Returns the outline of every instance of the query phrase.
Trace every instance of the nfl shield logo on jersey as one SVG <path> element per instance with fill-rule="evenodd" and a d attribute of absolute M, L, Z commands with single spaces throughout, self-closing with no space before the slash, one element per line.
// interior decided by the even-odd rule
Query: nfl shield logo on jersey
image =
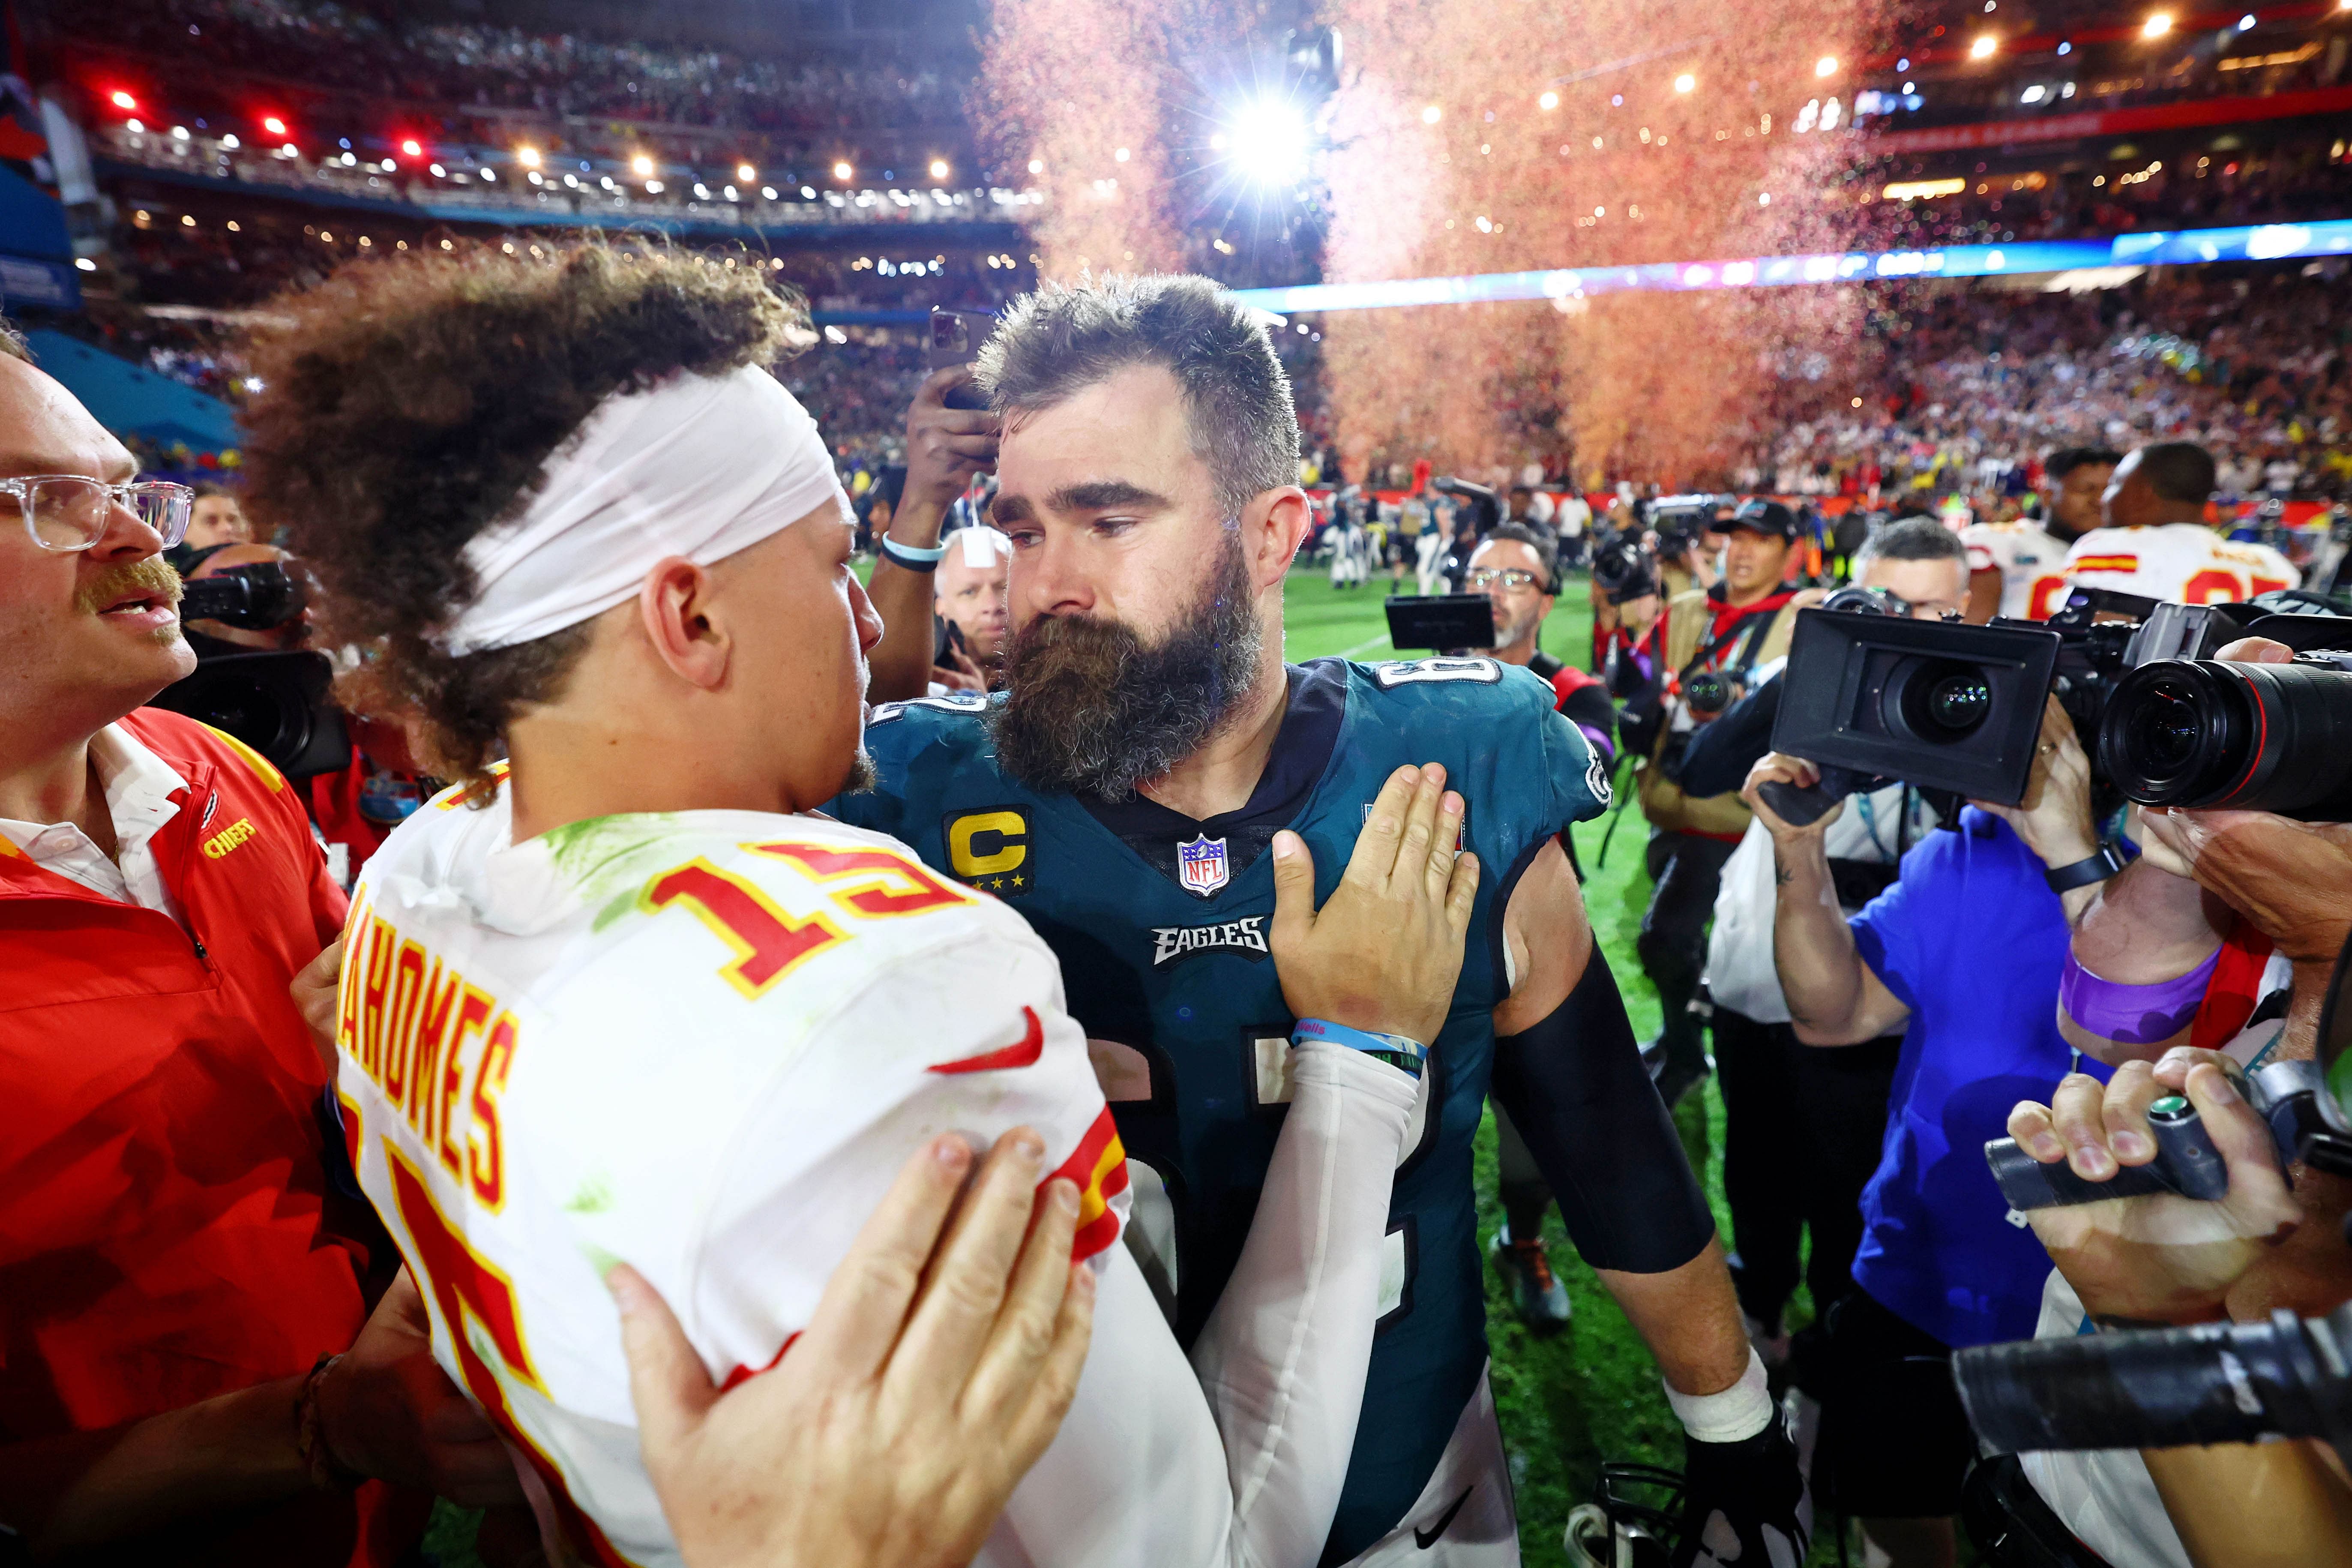
<path fill-rule="evenodd" d="M 1205 898 L 1213 895 L 1224 887 L 1229 879 L 1227 842 L 1224 838 L 1210 839 L 1204 834 L 1192 842 L 1179 844 L 1178 850 L 1181 886 L 1189 892 Z"/>

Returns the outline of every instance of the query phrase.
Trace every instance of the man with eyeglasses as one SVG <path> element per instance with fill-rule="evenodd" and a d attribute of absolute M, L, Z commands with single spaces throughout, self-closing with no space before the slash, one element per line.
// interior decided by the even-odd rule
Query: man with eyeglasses
<path fill-rule="evenodd" d="M 161 554 L 186 536 L 192 495 L 183 485 L 136 482 L 134 460 L 0 325 L 0 946 L 9 990 L 0 1018 L 0 1526 L 35 1555 L 115 1550 L 185 1563 L 336 1564 L 394 1562 L 420 1535 L 427 1499 L 366 1478 L 417 1483 L 480 1503 L 519 1497 L 506 1451 L 431 1361 L 421 1301 L 381 1234 L 341 1166 L 341 1138 L 319 1114 L 327 1065 L 290 988 L 335 936 L 345 913 L 297 795 L 257 753 L 201 723 L 141 706 L 195 665 L 178 622 L 179 579 Z"/>

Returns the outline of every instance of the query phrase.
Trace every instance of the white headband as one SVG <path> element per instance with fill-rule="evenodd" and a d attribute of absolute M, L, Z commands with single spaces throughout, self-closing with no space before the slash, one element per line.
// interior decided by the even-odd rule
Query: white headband
<path fill-rule="evenodd" d="M 845 523 L 851 515 L 827 449 L 810 415 L 768 371 L 747 365 L 721 375 L 681 374 L 649 391 L 610 395 L 548 458 L 542 482 L 521 513 L 477 535 L 463 552 L 478 585 L 478 596 L 441 632 L 439 641 L 453 657 L 525 643 L 581 623 L 634 597 L 655 563 L 675 555 L 706 566 L 767 538 L 833 500 Z"/>

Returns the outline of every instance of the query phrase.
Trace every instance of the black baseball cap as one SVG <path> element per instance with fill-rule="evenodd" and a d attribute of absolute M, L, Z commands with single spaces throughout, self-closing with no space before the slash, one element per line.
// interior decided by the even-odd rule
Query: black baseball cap
<path fill-rule="evenodd" d="M 1732 519 L 1721 525 L 1725 532 L 1743 530 L 1793 542 L 1801 538 L 1802 531 L 1796 513 L 1784 503 L 1765 498 L 1753 498 L 1739 505 Z"/>

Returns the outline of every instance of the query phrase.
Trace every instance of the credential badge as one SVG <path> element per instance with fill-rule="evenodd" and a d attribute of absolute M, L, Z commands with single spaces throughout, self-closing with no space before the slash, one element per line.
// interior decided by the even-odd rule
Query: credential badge
<path fill-rule="evenodd" d="M 1230 877 L 1226 838 L 1211 839 L 1203 835 L 1192 841 L 1178 845 L 1180 884 L 1187 891 L 1204 898 L 1212 896 L 1227 885 Z"/>

